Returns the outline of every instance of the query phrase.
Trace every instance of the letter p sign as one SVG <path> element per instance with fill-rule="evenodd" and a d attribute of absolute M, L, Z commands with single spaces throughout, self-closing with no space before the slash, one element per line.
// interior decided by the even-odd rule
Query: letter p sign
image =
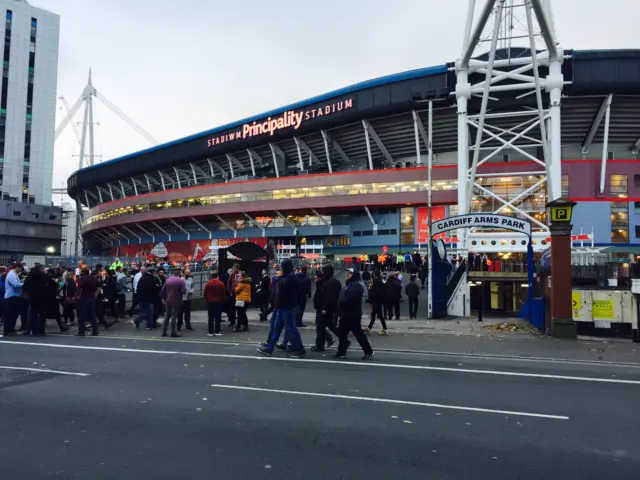
<path fill-rule="evenodd" d="M 557 207 L 552 209 L 551 213 L 552 213 L 551 217 L 552 222 L 570 222 L 570 208 L 566 207 Z"/>

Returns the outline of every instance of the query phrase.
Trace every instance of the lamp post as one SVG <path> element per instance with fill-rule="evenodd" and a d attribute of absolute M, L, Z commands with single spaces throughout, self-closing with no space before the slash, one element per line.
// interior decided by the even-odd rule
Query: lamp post
<path fill-rule="evenodd" d="M 572 317 L 572 280 L 571 257 L 571 233 L 572 229 L 571 220 L 573 208 L 576 203 L 563 198 L 559 198 L 546 204 L 547 219 L 549 223 L 551 241 L 551 335 L 560 338 L 577 338 L 576 324 Z"/>

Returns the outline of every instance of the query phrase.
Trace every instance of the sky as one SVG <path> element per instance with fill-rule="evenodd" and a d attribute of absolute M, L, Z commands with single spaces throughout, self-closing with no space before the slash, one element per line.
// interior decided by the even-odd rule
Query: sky
<path fill-rule="evenodd" d="M 30 0 L 31 4 L 60 14 L 61 20 L 58 91 L 71 105 L 81 93 L 91 68 L 95 88 L 161 143 L 183 137 L 364 80 L 398 72 L 454 61 L 460 54 L 468 0 L 279 0 L 263 1 L 180 0 Z M 637 20 L 640 16 L 640 0 L 551 0 L 558 41 L 566 49 L 640 49 Z M 94 108 L 97 161 L 107 160 L 149 147 L 149 142 L 97 100 Z M 54 189 L 66 186 L 66 180 L 78 166 L 79 145 L 70 127 L 55 143 Z M 57 124 L 66 114 L 60 101 L 57 107 Z M 74 119 L 80 125 L 82 114 Z"/>

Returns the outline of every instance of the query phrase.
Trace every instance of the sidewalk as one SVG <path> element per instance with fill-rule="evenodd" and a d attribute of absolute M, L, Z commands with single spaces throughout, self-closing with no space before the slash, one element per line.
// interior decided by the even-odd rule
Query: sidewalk
<path fill-rule="evenodd" d="M 467 318 L 446 320 L 395 320 L 387 322 L 389 336 L 376 335 L 380 328 L 379 321 L 374 326 L 374 331 L 368 337 L 374 349 L 385 351 L 515 357 L 526 358 L 542 358 L 559 360 L 590 361 L 640 364 L 640 346 L 626 339 L 605 339 L 581 338 L 576 341 L 556 339 L 530 331 L 526 322 L 518 319 L 487 318 L 482 323 Z M 254 344 L 266 340 L 270 324 L 259 321 L 258 312 L 249 311 L 249 332 L 237 333 L 229 331 L 227 323 L 223 323 L 223 337 L 207 337 L 206 312 L 197 311 L 192 313 L 193 332 L 182 332 L 183 338 L 179 341 L 216 342 Z M 160 331 L 135 331 L 128 318 L 113 326 L 105 336 L 111 336 L 146 339 L 159 338 Z M 313 344 L 315 340 L 315 315 L 307 311 L 303 318 L 304 328 L 300 329 L 305 344 Z M 492 331 L 491 327 L 508 323 L 508 331 Z"/>

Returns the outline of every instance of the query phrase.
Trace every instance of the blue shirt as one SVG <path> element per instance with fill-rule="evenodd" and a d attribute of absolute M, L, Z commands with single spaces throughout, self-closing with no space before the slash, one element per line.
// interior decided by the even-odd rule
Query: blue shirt
<path fill-rule="evenodd" d="M 22 297 L 22 291 L 23 283 L 18 277 L 15 270 L 10 270 L 7 274 L 5 282 L 5 293 L 4 298 L 18 297 Z"/>

